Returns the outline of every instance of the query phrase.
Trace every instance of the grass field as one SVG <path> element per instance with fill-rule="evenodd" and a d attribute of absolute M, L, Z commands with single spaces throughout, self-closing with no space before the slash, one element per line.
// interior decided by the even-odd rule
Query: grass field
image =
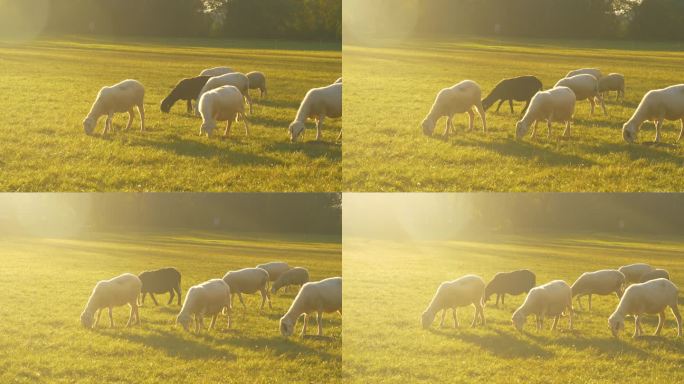
<path fill-rule="evenodd" d="M 140 311 L 142 328 L 125 329 L 128 307 L 117 308 L 114 312 L 116 327 L 110 330 L 106 313 L 97 329 L 90 331 L 81 327 L 79 317 L 96 282 L 126 272 L 138 273 L 143 270 L 175 265 L 182 273 L 184 293 L 192 285 L 211 278 L 222 277 L 226 271 L 277 259 L 309 268 L 312 280 L 341 275 L 341 248 L 337 239 L 308 237 L 234 236 L 218 233 L 173 233 L 97 234 L 74 238 L 1 238 L 0 290 L 4 291 L 0 314 L 0 383 L 99 383 L 103 382 L 176 383 L 202 382 L 243 383 L 291 383 L 318 382 L 322 376 L 329 382 L 339 382 L 342 361 L 341 318 L 337 313 L 324 316 L 324 337 L 285 338 L 280 335 L 278 320 L 288 310 L 295 292 L 273 296 L 273 309 L 258 313 L 259 295 L 245 295 L 247 310 L 234 304 L 233 328 L 226 330 L 225 316 L 218 319 L 218 330 L 196 336 L 173 324 L 180 308 L 174 304 L 167 306 L 168 295 L 157 295 L 160 306 L 155 308 L 149 297 Z"/>
<path fill-rule="evenodd" d="M 680 122 L 666 122 L 661 145 L 650 145 L 656 133 L 652 124 L 646 122 L 639 136 L 640 144 L 626 145 L 621 136 L 622 124 L 629 118 L 646 91 L 680 83 L 684 56 L 681 44 L 585 41 L 513 40 L 463 39 L 410 40 L 403 43 L 376 42 L 373 47 L 344 45 L 345 108 L 344 185 L 348 191 L 680 191 L 684 189 L 684 150 L 675 143 L 680 130 Z M 551 140 L 546 138 L 546 128 L 534 139 L 514 140 L 515 125 L 524 104 L 516 103 L 513 116 L 505 104 L 497 114 L 492 107 L 487 114 L 489 132 L 483 136 L 478 116 L 474 132 L 467 132 L 467 114 L 455 118 L 456 134 L 447 140 L 425 137 L 419 127 L 438 91 L 465 79 L 475 80 L 482 87 L 483 97 L 503 78 L 529 74 L 539 77 L 546 88 L 550 88 L 571 69 L 597 67 L 605 73 L 622 72 L 626 79 L 626 101 L 615 103 L 613 94 L 607 101 L 608 116 L 599 113 L 590 118 L 588 101 L 577 103 L 572 139 L 557 144 L 556 138 L 562 133 L 561 124 L 554 124 Z M 446 121 L 444 117 L 438 123 L 435 133 L 441 135 Z"/>
<path fill-rule="evenodd" d="M 0 191 L 341 191 L 341 145 L 335 142 L 342 121 L 329 120 L 325 125 L 322 142 L 313 142 L 315 130 L 307 129 L 302 143 L 290 144 L 287 130 L 305 93 L 311 88 L 332 83 L 341 74 L 341 51 L 335 44 L 248 40 L 174 39 L 126 39 L 73 37 L 47 38 L 22 45 L 0 45 L 0 156 Z M 255 114 L 248 117 L 252 137 L 246 138 L 241 124 L 231 132 L 231 138 L 225 141 L 198 136 L 201 118 L 186 115 L 184 102 L 179 102 L 168 115 L 160 113 L 160 102 L 181 78 L 196 76 L 202 69 L 216 66 L 228 66 L 242 72 L 260 70 L 266 74 L 269 88 L 268 98 L 260 102 L 255 90 Z M 117 115 L 114 120 L 114 133 L 102 138 L 103 117 L 93 138 L 84 134 L 82 123 L 101 87 L 113 84 L 127 78 L 135 78 L 145 85 L 146 132 L 141 134 L 137 117 L 132 130 L 125 133 L 126 114 Z"/>
<path fill-rule="evenodd" d="M 668 309 L 666 325 L 660 337 L 650 336 L 657 323 L 657 316 L 649 316 L 644 329 L 649 335 L 635 340 L 631 339 L 634 321 L 626 320 L 627 333 L 615 340 L 607 328 L 607 319 L 619 301 L 615 296 L 594 296 L 592 312 L 584 311 L 576 311 L 575 331 L 567 331 L 567 317 L 560 320 L 560 331 L 550 332 L 551 321 L 547 320 L 543 331 L 535 332 L 533 318 L 528 318 L 524 334 L 519 334 L 510 323 L 512 312 L 524 301 L 524 295 L 507 298 L 505 307 L 498 309 L 491 303 L 485 308 L 486 326 L 473 329 L 469 327 L 474 311 L 472 306 L 458 310 L 461 328 L 455 330 L 450 315 L 445 328 L 439 328 L 439 315 L 430 330 L 422 330 L 419 319 L 441 282 L 474 272 L 488 281 L 499 271 L 528 268 L 536 273 L 538 285 L 554 279 L 564 279 L 570 284 L 584 271 L 616 267 L 637 261 L 646 262 L 669 270 L 675 284 L 684 285 L 684 243 L 679 239 L 645 239 L 579 233 L 561 236 L 550 234 L 531 233 L 527 236 L 500 236 L 466 241 L 396 242 L 344 237 L 345 304 L 344 323 L 345 330 L 343 378 L 349 383 L 427 383 L 450 382 L 525 383 L 596 383 L 611 382 L 634 383 L 666 381 L 683 382 L 684 340 L 676 337 L 676 323 Z M 684 302 L 680 295 L 680 309 Z"/>

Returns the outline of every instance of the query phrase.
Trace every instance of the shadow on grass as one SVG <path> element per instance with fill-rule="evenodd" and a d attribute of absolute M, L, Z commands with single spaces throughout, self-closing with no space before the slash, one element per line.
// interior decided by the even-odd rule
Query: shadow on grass
<path fill-rule="evenodd" d="M 590 166 L 596 164 L 593 161 L 576 155 L 561 153 L 554 141 L 554 149 L 546 148 L 539 145 L 540 141 L 539 136 L 529 143 L 529 139 L 517 141 L 512 139 L 507 139 L 503 141 L 483 142 L 458 140 L 460 141 L 453 142 L 453 146 L 464 147 L 473 147 L 496 152 L 504 156 L 514 157 L 528 159 L 536 159 L 540 164 L 551 166 L 560 166 L 577 165 Z M 544 140 L 546 140 L 546 134 L 544 133 Z M 557 137 L 552 134 L 552 138 Z M 538 135 L 542 133 L 537 132 Z"/>
<path fill-rule="evenodd" d="M 329 157 L 334 162 L 338 162 L 342 160 L 341 150 L 341 146 L 339 143 L 324 141 L 313 141 L 308 141 L 296 143 L 284 142 L 277 142 L 266 146 L 267 151 L 288 152 L 300 152 L 310 158 L 316 158 Z"/>
<path fill-rule="evenodd" d="M 478 334 L 463 332 L 456 333 L 452 330 L 448 331 L 441 329 L 431 329 L 430 332 L 474 345 L 491 354 L 498 357 L 509 358 L 528 358 L 532 357 L 548 359 L 554 356 L 553 352 L 546 350 L 524 338 L 517 337 L 516 335 L 496 329 L 493 329 L 494 333 Z"/>
<path fill-rule="evenodd" d="M 258 100 L 258 104 L 265 106 L 270 107 L 281 109 L 285 108 L 287 109 L 291 109 L 298 110 L 300 103 L 296 101 L 290 101 L 269 99 Z M 294 119 L 294 114 L 293 117 Z"/>

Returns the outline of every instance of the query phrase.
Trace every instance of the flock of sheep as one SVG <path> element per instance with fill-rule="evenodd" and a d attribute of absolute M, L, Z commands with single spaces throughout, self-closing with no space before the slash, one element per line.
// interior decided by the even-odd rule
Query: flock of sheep
<path fill-rule="evenodd" d="M 442 89 L 438 94 L 428 114 L 421 124 L 424 134 L 431 136 L 440 117 L 447 117 L 444 136 L 448 136 L 453 127 L 453 116 L 458 113 L 467 113 L 469 117 L 469 130 L 473 130 L 475 108 L 481 119 L 484 133 L 486 130 L 486 110 L 498 100 L 497 112 L 504 101 L 507 101 L 513 114 L 513 101 L 526 101 L 525 107 L 522 112 L 523 118 L 516 123 L 515 139 L 520 139 L 532 128 L 531 137 L 535 137 L 537 122 L 546 121 L 550 138 L 552 122 L 565 122 L 564 138 L 568 138 L 577 100 L 589 100 L 592 116 L 597 102 L 607 115 L 604 98 L 607 93 L 616 91 L 616 102 L 621 96 L 624 101 L 625 80 L 623 74 L 611 73 L 604 76 L 599 69 L 585 68 L 570 72 L 550 89 L 544 92 L 541 80 L 534 76 L 523 76 L 502 80 L 494 88 L 487 97 L 481 100 L 481 87 L 472 80 L 465 80 L 449 88 Z M 634 142 L 641 126 L 646 120 L 654 121 L 656 131 L 655 142 L 660 142 L 660 131 L 664 120 L 681 120 L 682 126 L 678 141 L 684 136 L 684 83 L 662 89 L 652 90 L 646 93 L 630 119 L 623 125 L 622 134 L 624 140 L 630 143 Z"/>
<path fill-rule="evenodd" d="M 201 116 L 203 121 L 199 132 L 210 137 L 218 122 L 227 121 L 223 136 L 228 137 L 233 121 L 243 120 L 246 135 L 249 136 L 249 130 L 245 116 L 244 101 L 249 105 L 249 113 L 253 114 L 252 99 L 249 93 L 249 89 L 259 89 L 262 98 L 267 96 L 266 77 L 262 72 L 255 71 L 244 74 L 227 67 L 216 67 L 203 70 L 199 76 L 183 79 L 178 82 L 167 97 L 161 101 L 161 112 L 168 113 L 176 101 L 184 99 L 187 103 L 187 112 Z M 92 134 L 100 117 L 106 115 L 106 119 L 103 134 L 110 132 L 113 114 L 127 112 L 129 117 L 125 130 L 131 127 L 134 117 L 134 109 L 137 108 L 141 120 L 140 131 L 145 130 L 144 87 L 138 80 L 128 79 L 114 85 L 102 88 L 83 122 L 83 126 L 86 134 Z M 316 141 L 321 140 L 321 129 L 325 118 L 340 118 L 342 114 L 342 77 L 334 83 L 323 87 L 310 89 L 303 99 L 294 120 L 289 127 L 290 140 L 294 143 L 304 130 L 307 119 L 312 118 L 316 123 Z M 342 139 L 341 130 L 337 140 Z"/>
<path fill-rule="evenodd" d="M 506 294 L 513 295 L 528 293 L 523 303 L 513 314 L 511 320 L 514 327 L 521 332 L 528 315 L 536 315 L 536 330 L 542 330 L 543 320 L 546 316 L 553 317 L 552 331 L 556 328 L 561 315 L 569 315 L 569 330 L 573 328 L 573 311 L 572 300 L 576 296 L 578 304 L 582 309 L 580 297 L 589 296 L 589 310 L 591 310 L 591 295 L 607 295 L 615 293 L 620 300 L 615 310 L 608 318 L 608 327 L 616 338 L 625 327 L 625 319 L 629 314 L 635 318 L 634 337 L 642 335 L 641 319 L 644 314 L 659 314 L 659 320 L 655 335 L 659 335 L 664 324 L 666 308 L 670 308 L 677 321 L 677 335 L 682 336 L 682 319 L 677 306 L 678 300 L 678 288 L 670 280 L 669 274 L 666 270 L 654 268 L 647 264 L 639 263 L 621 267 L 616 270 L 602 270 L 584 273 L 570 287 L 565 281 L 555 280 L 536 287 L 536 275 L 528 270 L 497 273 L 487 285 L 481 277 L 474 275 L 467 275 L 452 281 L 442 283 L 421 318 L 423 328 L 429 328 L 437 313 L 442 310 L 441 326 L 443 326 L 447 310 L 452 308 L 455 327 L 459 326 L 456 312 L 457 308 L 473 304 L 475 308 L 475 315 L 471 326 L 485 324 L 484 309 L 485 303 L 495 294 L 497 308 L 500 298 L 503 305 Z"/>
<path fill-rule="evenodd" d="M 194 332 L 199 333 L 204 327 L 204 316 L 211 316 L 210 330 L 214 327 L 219 313 L 227 317 L 227 327 L 231 328 L 232 297 L 237 294 L 242 306 L 246 308 L 241 294 L 253 294 L 259 292 L 262 298 L 260 312 L 266 303 L 272 308 L 268 286 L 272 283 L 270 292 L 276 294 L 281 288 L 300 287 L 298 292 L 289 309 L 280 319 L 280 331 L 283 336 L 293 335 L 296 323 L 300 316 L 304 317 L 301 335 L 306 335 L 307 315 L 317 313 L 318 335 L 322 336 L 322 313 L 342 312 L 342 277 L 333 277 L 310 283 L 307 268 L 298 267 L 292 268 L 285 262 L 271 262 L 252 268 L 246 268 L 226 273 L 222 279 L 212 279 L 193 286 L 187 291 L 185 300 L 176 319 L 176 323 L 182 325 L 186 331 L 190 331 L 194 321 Z M 182 294 L 180 272 L 174 268 L 163 268 L 157 270 L 144 272 L 137 276 L 129 273 L 97 283 L 80 317 L 81 323 L 85 328 L 94 328 L 98 323 L 103 310 L 108 308 L 111 328 L 114 327 L 112 312 L 113 308 L 128 304 L 131 308 L 127 327 L 141 323 L 139 315 L 139 306 L 144 304 L 145 297 L 149 294 L 156 305 L 158 304 L 154 294 L 170 293 L 169 305 L 176 296 L 180 306 Z"/>

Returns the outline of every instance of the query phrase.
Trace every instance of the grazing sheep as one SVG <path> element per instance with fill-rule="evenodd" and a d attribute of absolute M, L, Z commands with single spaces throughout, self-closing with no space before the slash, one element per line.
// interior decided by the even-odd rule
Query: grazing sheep
<path fill-rule="evenodd" d="M 442 317 L 440 326 L 444 326 L 444 320 L 447 311 L 450 307 L 453 311 L 454 326 L 459 327 L 457 315 L 457 307 L 467 306 L 472 304 L 475 308 L 475 314 L 470 327 L 474 327 L 480 319 L 481 324 L 485 326 L 485 319 L 483 311 L 485 286 L 484 280 L 478 276 L 474 275 L 466 275 L 455 280 L 442 283 L 433 298 L 426 310 L 422 313 L 421 322 L 423 328 L 426 329 L 430 327 L 437 313 L 442 310 Z"/>
<path fill-rule="evenodd" d="M 664 278 L 665 279 L 670 280 L 670 276 L 668 271 L 663 269 L 653 269 L 652 271 L 644 273 L 640 278 L 639 281 L 641 283 L 660 278 Z"/>
<path fill-rule="evenodd" d="M 525 105 L 521 113 L 524 114 L 528 107 L 531 99 L 537 92 L 543 89 L 542 83 L 536 76 L 522 76 L 513 78 L 504 79 L 497 83 L 493 90 L 482 100 L 482 104 L 485 111 L 498 100 L 499 102 L 496 109 L 497 113 L 503 102 L 508 101 L 510 107 L 511 113 L 514 113 L 513 105 L 513 101 L 525 101 Z"/>
<path fill-rule="evenodd" d="M 141 120 L 141 132 L 144 131 L 144 125 L 145 115 L 143 102 L 145 90 L 143 85 L 138 81 L 129 79 L 108 87 L 104 87 L 100 90 L 90 111 L 83 122 L 84 130 L 87 135 L 91 135 L 97 124 L 97 120 L 103 115 L 107 115 L 103 132 L 104 135 L 111 130 L 111 124 L 114 113 L 119 113 L 128 112 L 129 118 L 125 129 L 127 130 L 131 127 L 134 116 L 134 112 L 133 108 L 137 107 Z"/>
<path fill-rule="evenodd" d="M 240 270 L 228 272 L 222 279 L 230 286 L 231 295 L 237 294 L 244 309 L 246 309 L 246 306 L 243 300 L 242 293 L 251 294 L 258 292 L 260 292 L 262 297 L 262 302 L 260 307 L 260 311 L 262 310 L 266 301 L 268 301 L 269 308 L 272 309 L 270 298 L 267 288 L 267 284 L 269 280 L 268 272 L 260 268 L 245 268 Z"/>
<path fill-rule="evenodd" d="M 204 93 L 217 88 L 228 85 L 236 87 L 244 98 L 249 106 L 250 115 L 253 112 L 251 96 L 249 94 L 249 79 L 245 74 L 237 72 L 229 73 L 219 76 L 211 77 L 202 88 L 199 93 L 198 99 L 200 99 Z"/>
<path fill-rule="evenodd" d="M 518 331 L 522 332 L 524 324 L 528 315 L 532 314 L 536 315 L 536 328 L 539 332 L 543 327 L 543 320 L 545 316 L 550 316 L 554 318 L 553 324 L 551 330 L 555 330 L 560 316 L 567 309 L 569 316 L 569 329 L 572 330 L 573 324 L 572 291 L 570 287 L 567 283 L 561 280 L 555 280 L 530 290 L 524 302 L 514 313 L 512 317 L 512 323 Z"/>
<path fill-rule="evenodd" d="M 342 277 L 334 277 L 315 282 L 311 282 L 304 284 L 285 315 L 280 318 L 280 331 L 282 335 L 287 337 L 293 334 L 296 323 L 300 316 L 304 315 L 302 331 L 300 336 L 305 336 L 309 313 L 317 312 L 318 336 L 322 336 L 322 313 L 342 312 Z"/>
<path fill-rule="evenodd" d="M 342 79 L 344 78 L 341 77 L 337 79 L 334 83 L 342 83 Z"/>
<path fill-rule="evenodd" d="M 294 120 L 289 126 L 290 138 L 291 142 L 296 142 L 299 136 L 305 130 L 305 123 L 308 118 L 316 119 L 316 141 L 321 140 L 321 131 L 325 117 L 336 118 L 342 117 L 342 83 L 336 83 L 324 87 L 311 89 L 307 93 L 301 103 Z"/>
<path fill-rule="evenodd" d="M 198 109 L 203 121 L 200 130 L 200 135 L 205 133 L 210 137 L 215 127 L 217 121 L 228 121 L 223 136 L 228 137 L 232 123 L 240 118 L 244 122 L 246 136 L 249 136 L 249 128 L 244 113 L 244 108 L 243 97 L 240 91 L 234 86 L 224 86 L 205 92 L 200 99 Z"/>
<path fill-rule="evenodd" d="M 599 102 L 605 116 L 607 112 L 603 98 L 599 91 L 599 87 L 597 78 L 589 74 L 581 74 L 562 79 L 557 82 L 554 87 L 559 87 L 564 86 L 570 88 L 575 93 L 576 101 L 587 99 L 591 105 L 591 115 L 595 114 L 594 113 L 596 101 Z"/>
<path fill-rule="evenodd" d="M 599 79 L 599 91 L 604 97 L 611 91 L 616 91 L 616 102 L 621 96 L 624 101 L 624 94 L 625 86 L 624 75 L 617 73 L 611 73 Z"/>
<path fill-rule="evenodd" d="M 277 280 L 273 283 L 271 291 L 274 295 L 280 288 L 290 286 L 302 286 L 309 281 L 309 273 L 307 269 L 300 267 L 295 267 L 285 272 L 279 276 Z"/>
<path fill-rule="evenodd" d="M 570 138 L 570 126 L 573 118 L 576 98 L 574 93 L 569 87 L 557 87 L 549 90 L 538 92 L 532 99 L 529 107 L 521 120 L 516 123 L 516 139 L 519 140 L 526 134 L 529 129 L 530 125 L 534 124 L 531 135 L 531 139 L 535 137 L 537 124 L 539 120 L 546 120 L 548 129 L 548 138 L 551 134 L 551 125 L 553 121 L 565 122 L 566 127 L 563 133 L 563 137 Z"/>
<path fill-rule="evenodd" d="M 85 308 L 80 317 L 81 323 L 85 328 L 93 328 L 97 326 L 104 308 L 108 308 L 110 321 L 110 326 L 114 328 L 113 312 L 112 314 L 113 307 L 122 306 L 128 304 L 131 308 L 127 327 L 140 322 L 137 299 L 141 291 L 142 283 L 138 277 L 130 273 L 126 273 L 112 279 L 98 282 L 93 290 Z M 97 320 L 94 321 L 95 312 L 97 312 Z"/>
<path fill-rule="evenodd" d="M 210 68 L 203 70 L 200 74 L 200 76 L 206 76 L 213 77 L 235 72 L 232 68 L 221 66 L 219 67 Z"/>
<path fill-rule="evenodd" d="M 149 293 L 156 306 L 158 304 L 154 295 L 154 294 L 169 293 L 170 297 L 167 304 L 171 304 L 176 294 L 178 305 L 180 305 L 182 293 L 181 288 L 181 274 L 176 268 L 164 268 L 159 270 L 141 272 L 138 276 L 142 283 L 141 294 L 142 292 L 142 298 L 141 303 L 144 304 L 146 295 Z"/>
<path fill-rule="evenodd" d="M 177 100 L 187 100 L 187 113 L 193 113 L 193 106 L 192 102 L 194 99 L 197 103 L 199 93 L 206 83 L 210 78 L 210 76 L 198 76 L 196 77 L 183 79 L 178 82 L 168 96 L 161 101 L 161 112 L 168 113 Z"/>
<path fill-rule="evenodd" d="M 266 270 L 269 275 L 269 281 L 274 281 L 278 279 L 282 274 L 289 270 L 290 270 L 290 266 L 285 262 L 276 261 L 278 262 L 271 262 L 263 264 L 257 265 L 256 268 L 260 268 Z"/>
<path fill-rule="evenodd" d="M 592 294 L 601 295 L 608 295 L 614 292 L 619 299 L 622 295 L 622 287 L 626 278 L 620 271 L 614 270 L 599 270 L 599 271 L 583 273 L 574 283 L 571 287 L 573 297 L 577 296 L 577 302 L 581 310 L 582 309 L 580 297 L 589 295 L 589 310 L 591 310 L 592 302 Z"/>
<path fill-rule="evenodd" d="M 588 74 L 593 76 L 597 79 L 601 79 L 603 76 L 602 77 L 602 73 L 599 69 L 593 68 L 582 68 L 584 69 L 580 69 L 571 71 L 565 76 L 566 78 L 582 74 Z"/>
<path fill-rule="evenodd" d="M 483 133 L 486 133 L 486 119 L 485 110 L 482 104 L 481 97 L 481 90 L 479 85 L 473 81 L 469 80 L 465 80 L 449 88 L 442 89 L 438 94 L 428 114 L 422 122 L 421 126 L 425 135 L 430 136 L 433 134 L 437 122 L 443 115 L 447 117 L 446 126 L 444 134 L 445 138 L 453 128 L 453 116 L 458 113 L 467 113 L 469 117 L 469 131 L 473 129 L 474 125 L 474 116 L 473 107 L 476 108 L 483 124 Z"/>
<path fill-rule="evenodd" d="M 182 325 L 185 330 L 189 331 L 193 321 L 193 315 L 195 322 L 195 333 L 199 333 L 204 326 L 203 319 L 205 315 L 213 317 L 208 329 L 211 330 L 215 325 L 218 314 L 221 313 L 228 317 L 227 327 L 231 328 L 231 291 L 228 285 L 222 279 L 213 279 L 208 281 L 194 286 L 189 289 L 182 307 L 176 319 L 177 323 Z"/>
<path fill-rule="evenodd" d="M 659 335 L 664 324 L 666 307 L 670 308 L 677 321 L 677 335 L 679 338 L 682 334 L 682 321 L 680 313 L 677 306 L 678 296 L 678 288 L 670 281 L 664 278 L 660 278 L 646 282 L 632 285 L 626 289 L 615 311 L 610 316 L 608 320 L 609 327 L 614 337 L 618 337 L 620 331 L 626 327 L 624 323 L 626 315 L 633 315 L 635 319 L 635 329 L 633 337 L 641 336 L 643 332 L 641 325 L 641 319 L 643 314 L 658 314 L 659 318 L 659 322 L 654 335 Z"/>
<path fill-rule="evenodd" d="M 623 139 L 629 143 L 633 143 L 636 139 L 638 133 L 641 126 L 645 121 L 650 120 L 655 123 L 656 135 L 654 140 L 656 143 L 660 141 L 660 130 L 663 124 L 664 120 L 681 120 L 682 126 L 677 142 L 681 140 L 684 134 L 684 84 L 678 84 L 663 89 L 653 90 L 646 93 L 632 116 L 623 126 Z"/>
<path fill-rule="evenodd" d="M 534 273 L 528 270 L 516 270 L 518 271 L 496 273 L 492 280 L 485 286 L 485 302 L 487 302 L 491 296 L 491 295 L 496 294 L 496 306 L 498 309 L 499 299 L 501 299 L 502 306 L 504 304 L 505 294 L 516 295 L 529 292 L 536 284 L 536 277 Z"/>
<path fill-rule="evenodd" d="M 625 284 L 636 283 L 641 282 L 641 276 L 648 272 L 652 271 L 654 269 L 650 265 L 643 263 L 637 263 L 620 267 L 618 270 L 620 272 L 625 276 Z"/>
<path fill-rule="evenodd" d="M 260 89 L 260 98 L 266 98 L 267 94 L 266 78 L 263 72 L 254 71 L 246 74 L 249 81 L 249 89 Z"/>

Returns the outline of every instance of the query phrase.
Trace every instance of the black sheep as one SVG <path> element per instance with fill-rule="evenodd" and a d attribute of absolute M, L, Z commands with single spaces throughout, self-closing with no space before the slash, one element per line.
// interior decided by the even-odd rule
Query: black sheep
<path fill-rule="evenodd" d="M 161 112 L 168 113 L 177 100 L 187 100 L 187 113 L 193 113 L 192 100 L 196 100 L 196 104 L 198 101 L 197 99 L 200 92 L 206 83 L 211 77 L 209 76 L 198 76 L 196 77 L 183 79 L 178 82 L 170 93 L 161 103 Z"/>
<path fill-rule="evenodd" d="M 485 286 L 485 301 L 488 301 L 491 295 L 497 294 L 496 305 L 498 308 L 499 298 L 501 298 L 502 305 L 504 304 L 505 294 L 516 295 L 529 292 L 536 284 L 536 277 L 534 273 L 528 270 L 516 270 L 518 271 L 496 273 L 493 279 Z"/>
<path fill-rule="evenodd" d="M 138 276 L 142 283 L 141 294 L 142 292 L 142 298 L 141 302 L 144 304 L 145 297 L 149 293 L 155 304 L 158 305 L 154 294 L 169 293 L 170 297 L 168 304 L 171 304 L 176 294 L 177 294 L 177 302 L 180 306 L 182 293 L 181 288 L 181 275 L 179 271 L 174 268 L 163 268 L 157 270 L 141 272 Z"/>
<path fill-rule="evenodd" d="M 485 111 L 497 101 L 500 101 L 495 111 L 498 112 L 501 105 L 504 101 L 508 101 L 512 113 L 514 112 L 513 107 L 513 101 L 526 101 L 525 106 L 521 114 L 524 114 L 528 107 L 531 98 L 539 91 L 543 88 L 542 83 L 536 76 L 521 76 L 513 78 L 501 80 L 482 102 Z"/>

